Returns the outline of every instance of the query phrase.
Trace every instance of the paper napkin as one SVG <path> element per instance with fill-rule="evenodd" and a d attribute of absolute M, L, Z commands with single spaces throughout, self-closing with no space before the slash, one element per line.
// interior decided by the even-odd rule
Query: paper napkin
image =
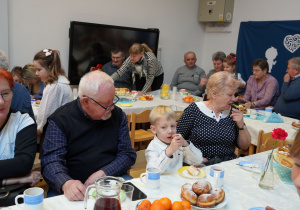
<path fill-rule="evenodd" d="M 267 118 L 265 122 L 268 123 L 283 123 L 284 122 L 282 118 L 280 117 L 282 116 L 280 116 L 274 112 L 273 112 L 271 116 Z"/>

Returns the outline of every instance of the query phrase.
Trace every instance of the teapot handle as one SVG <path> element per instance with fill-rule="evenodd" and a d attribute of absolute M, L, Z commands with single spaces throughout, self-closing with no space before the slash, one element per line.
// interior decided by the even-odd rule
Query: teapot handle
<path fill-rule="evenodd" d="M 91 188 L 96 188 L 95 185 L 95 184 L 88 186 L 86 189 L 84 201 L 84 208 L 87 209 L 87 201 L 89 197 L 89 192 Z"/>

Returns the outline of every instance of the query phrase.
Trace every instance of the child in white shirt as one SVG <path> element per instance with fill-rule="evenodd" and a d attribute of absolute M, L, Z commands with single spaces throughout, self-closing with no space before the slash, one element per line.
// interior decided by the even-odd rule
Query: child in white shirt
<path fill-rule="evenodd" d="M 183 166 L 183 162 L 189 164 L 200 165 L 203 159 L 202 152 L 198 149 L 190 142 L 185 140 L 180 134 L 176 134 L 176 116 L 174 111 L 170 107 L 166 106 L 157 106 L 150 112 L 149 118 L 151 125 L 150 127 L 152 132 L 156 135 L 150 143 L 147 148 L 145 153 L 147 161 L 147 168 L 152 168 L 152 167 L 160 169 L 161 173 L 169 171 L 176 170 Z"/>

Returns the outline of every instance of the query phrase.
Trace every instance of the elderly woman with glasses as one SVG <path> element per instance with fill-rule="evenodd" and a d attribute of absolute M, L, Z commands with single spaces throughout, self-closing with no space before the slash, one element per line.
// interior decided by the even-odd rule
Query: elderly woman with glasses
<path fill-rule="evenodd" d="M 272 76 L 268 73 L 269 67 L 267 61 L 263 59 L 256 59 L 252 64 L 253 71 L 253 75 L 248 78 L 247 84 L 246 91 L 243 97 L 238 99 L 239 102 L 245 103 L 245 107 L 249 109 L 250 108 L 259 110 L 269 106 L 274 106 L 277 99 L 279 95 L 279 86 L 277 80 Z"/>
<path fill-rule="evenodd" d="M 23 114 L 21 112 L 10 109 L 13 93 L 12 89 L 14 85 L 13 78 L 9 72 L 4 69 L 0 68 L 0 172 L 0 187 L 5 187 L 14 184 L 28 184 L 26 187 L 32 186 L 39 182 L 41 176 L 39 171 L 31 172 L 36 152 L 36 140 L 37 136 L 36 129 L 36 124 L 32 118 L 27 113 Z M 0 199 L 0 207 L 6 205 L 10 205 L 14 204 L 14 200 Z"/>
<path fill-rule="evenodd" d="M 204 101 L 193 103 L 187 107 L 178 122 L 177 128 L 177 132 L 181 134 L 183 138 L 193 143 L 202 153 L 204 158 L 203 160 L 204 164 L 209 165 L 237 158 L 236 157 L 235 153 L 235 147 L 242 149 L 246 149 L 250 146 L 251 138 L 243 119 L 243 115 L 238 109 L 231 109 L 232 104 L 235 100 L 235 93 L 239 84 L 237 80 L 229 73 L 224 71 L 213 74 L 208 80 L 207 87 L 208 101 Z"/>

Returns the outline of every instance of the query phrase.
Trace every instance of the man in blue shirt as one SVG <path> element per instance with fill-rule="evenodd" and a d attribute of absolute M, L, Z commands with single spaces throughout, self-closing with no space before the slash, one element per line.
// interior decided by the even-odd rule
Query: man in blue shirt
<path fill-rule="evenodd" d="M 281 89 L 281 93 L 275 105 L 275 112 L 280 113 L 281 115 L 293 118 L 300 120 L 300 91 L 299 93 L 300 87 L 300 57 L 294 57 L 288 61 L 288 64 L 286 72 L 287 72 L 283 79 L 283 84 Z"/>
<path fill-rule="evenodd" d="M 60 194 L 64 193 L 67 199 L 74 201 L 84 199 L 86 187 L 94 183 L 97 178 L 104 176 L 124 176 L 128 170 L 135 162 L 136 158 L 136 154 L 134 150 L 131 146 L 126 114 L 119 107 L 115 106 L 119 99 L 115 94 L 115 89 L 112 78 L 105 73 L 100 71 L 93 71 L 83 76 L 80 80 L 77 99 L 57 109 L 48 119 L 48 121 L 44 128 L 45 134 L 41 159 L 42 171 L 43 176 L 50 187 L 50 190 L 54 190 Z"/>
<path fill-rule="evenodd" d="M 31 104 L 31 98 L 29 93 L 27 89 L 22 85 L 14 81 L 13 96 L 11 104 L 11 108 L 17 111 L 21 111 L 22 112 L 27 113 L 35 120 L 34 115 Z M 2 68 L 8 70 L 9 66 L 8 64 L 8 60 L 5 54 L 1 49 L 0 52 L 0 68 Z"/>
<path fill-rule="evenodd" d="M 103 66 L 103 70 L 109 75 L 111 75 L 119 69 L 122 65 L 125 59 L 125 55 L 124 51 L 118 48 L 116 48 L 111 51 L 111 61 L 107 63 Z M 132 68 L 130 68 L 126 73 L 114 82 L 115 87 L 118 88 L 127 88 L 130 90 L 132 90 Z"/>

